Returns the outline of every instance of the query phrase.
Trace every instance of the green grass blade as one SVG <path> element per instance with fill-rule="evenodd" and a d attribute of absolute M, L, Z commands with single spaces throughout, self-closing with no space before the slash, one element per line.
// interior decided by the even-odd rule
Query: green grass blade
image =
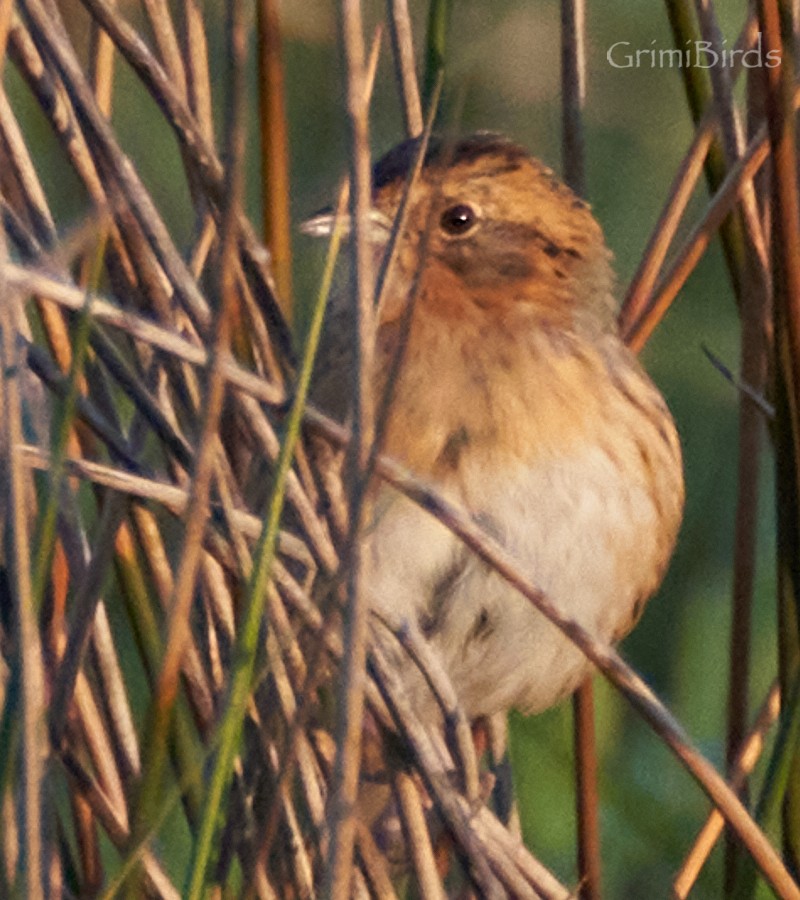
<path fill-rule="evenodd" d="M 287 420 L 285 432 L 277 462 L 273 490 L 267 506 L 264 525 L 256 549 L 241 622 L 236 643 L 225 711 L 219 730 L 219 745 L 205 800 L 203 814 L 195 845 L 185 896 L 189 900 L 198 900 L 203 896 L 213 843 L 238 748 L 251 687 L 258 645 L 258 637 L 267 597 L 267 585 L 275 556 L 287 481 L 299 435 L 317 349 L 340 242 L 340 232 L 335 228 L 331 241 L 321 286 L 312 314 L 294 398 Z"/>
<path fill-rule="evenodd" d="M 445 66 L 445 55 L 447 31 L 452 7 L 451 0 L 431 0 L 429 12 L 426 38 L 425 57 L 425 67 L 423 85 L 423 108 L 429 108 L 439 77 Z"/>

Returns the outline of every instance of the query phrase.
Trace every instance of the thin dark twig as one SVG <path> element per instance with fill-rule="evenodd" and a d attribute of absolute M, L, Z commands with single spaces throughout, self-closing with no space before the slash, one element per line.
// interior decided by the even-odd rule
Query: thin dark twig
<path fill-rule="evenodd" d="M 770 421 L 775 417 L 775 408 L 754 386 L 735 375 L 707 345 L 701 343 L 701 349 L 709 361 L 720 374 L 743 395 L 750 400 L 755 407 Z"/>
<path fill-rule="evenodd" d="M 781 44 L 781 11 L 776 0 L 758 0 L 760 19 L 770 50 L 781 54 L 782 65 L 764 71 L 768 86 L 767 93 L 768 122 L 773 161 L 773 200 L 775 208 L 776 253 L 776 308 L 781 308 L 780 299 L 785 305 L 785 323 L 792 359 L 800 361 L 800 205 L 796 164 L 796 150 L 792 111 L 794 106 L 793 71 L 789 47 Z M 800 402 L 800 365 L 794 365 L 790 373 L 791 377 L 790 385 L 796 402 Z"/>
<path fill-rule="evenodd" d="M 743 219 L 740 210 L 736 209 L 720 223 L 720 235 L 728 273 L 737 302 L 742 298 L 742 274 L 748 264 Z M 707 66 L 684 66 L 681 71 L 690 112 L 695 123 L 699 123 L 706 111 L 713 107 L 714 95 L 711 75 Z M 676 48 L 695 46 L 702 37 L 694 15 L 691 0 L 664 0 Z M 721 135 L 715 135 L 705 161 L 706 180 L 713 193 L 718 189 L 729 170 Z"/>
<path fill-rule="evenodd" d="M 388 366 L 386 382 L 381 395 L 376 401 L 375 418 L 375 436 L 365 477 L 369 481 L 374 471 L 375 461 L 382 448 L 388 427 L 394 397 L 407 348 L 409 336 L 421 285 L 422 272 L 426 266 L 432 218 L 428 215 L 420 240 L 418 262 L 410 281 L 398 332 L 397 344 Z M 374 299 L 376 322 L 380 322 L 381 315 L 387 296 L 391 273 L 395 265 L 400 247 L 399 238 L 406 226 L 411 206 L 411 198 L 418 182 L 429 143 L 441 93 L 442 79 L 441 74 L 432 95 L 426 123 L 419 139 L 415 154 L 392 226 L 390 234 L 377 275 Z M 435 207 L 431 204 L 431 213 Z"/>
<path fill-rule="evenodd" d="M 127 511 L 128 503 L 127 497 L 116 495 L 104 505 L 100 518 L 101 528 L 99 532 L 101 539 L 100 548 L 93 556 L 73 603 L 72 621 L 67 645 L 58 672 L 58 677 L 50 707 L 50 736 L 53 746 L 59 747 L 64 737 L 69 709 L 75 684 L 89 638 L 97 607 L 114 551 L 114 538 Z"/>

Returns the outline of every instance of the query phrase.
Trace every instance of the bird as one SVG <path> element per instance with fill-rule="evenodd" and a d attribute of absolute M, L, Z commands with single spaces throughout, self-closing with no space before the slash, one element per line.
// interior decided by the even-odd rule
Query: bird
<path fill-rule="evenodd" d="M 619 335 L 612 256 L 591 207 L 520 144 L 498 133 L 479 132 L 461 138 L 432 135 L 425 148 L 418 137 L 401 142 L 374 164 L 367 234 L 377 270 L 384 257 L 405 192 L 411 186 L 376 314 L 374 368 L 370 374 L 376 398 L 389 397 L 380 449 L 465 510 L 512 555 L 529 578 L 561 610 L 603 642 L 619 642 L 632 628 L 661 582 L 676 542 L 685 502 L 681 443 L 666 401 Z M 372 613 L 393 628 L 410 628 L 430 642 L 470 721 L 515 709 L 527 714 L 542 712 L 574 691 L 592 669 L 589 661 L 575 645 L 435 517 L 390 486 L 377 481 L 362 535 L 363 581 Z M 344 288 L 330 299 L 313 379 L 312 400 L 326 412 L 346 424 L 351 414 L 348 387 L 355 362 L 355 321 Z M 317 236 L 332 234 L 335 216 L 329 207 L 306 222 L 304 231 Z M 410 678 L 410 695 L 416 699 L 428 686 L 419 676 Z"/>

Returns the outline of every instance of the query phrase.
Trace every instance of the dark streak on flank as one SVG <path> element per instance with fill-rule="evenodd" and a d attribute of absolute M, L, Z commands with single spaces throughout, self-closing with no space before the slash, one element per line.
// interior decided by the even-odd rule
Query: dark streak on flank
<path fill-rule="evenodd" d="M 445 572 L 433 586 L 430 603 L 427 609 L 420 613 L 418 623 L 424 635 L 429 639 L 442 630 L 448 610 L 448 602 L 455 586 L 463 574 L 469 561 L 469 555 L 461 552 L 453 561 Z"/>
<path fill-rule="evenodd" d="M 618 375 L 613 366 L 606 366 L 607 370 L 614 386 L 630 404 L 637 408 L 649 421 L 671 453 L 675 452 L 673 442 L 663 425 L 663 418 L 665 414 L 669 418 L 669 413 L 662 401 L 649 405 L 645 403 L 631 391 L 625 383 Z"/>
<path fill-rule="evenodd" d="M 462 425 L 448 436 L 443 448 L 439 454 L 437 462 L 442 464 L 446 468 L 452 470 L 457 470 L 463 450 L 468 447 L 471 442 L 471 438 L 465 426 Z"/>
<path fill-rule="evenodd" d="M 468 641 L 485 640 L 491 636 L 495 629 L 494 625 L 487 609 L 483 607 L 475 621 L 468 637 Z"/>
<path fill-rule="evenodd" d="M 661 500 L 661 492 L 656 489 L 656 474 L 653 460 L 650 453 L 649 442 L 639 439 L 635 439 L 634 442 L 644 468 L 646 478 L 648 483 L 649 495 L 656 509 L 656 513 L 659 520 L 663 520 L 665 514 Z"/>
<path fill-rule="evenodd" d="M 613 636 L 615 642 L 627 634 L 635 625 L 639 620 L 643 612 L 650 595 L 650 591 L 637 596 L 634 600 L 631 611 L 629 620 L 622 626 L 617 629 Z"/>

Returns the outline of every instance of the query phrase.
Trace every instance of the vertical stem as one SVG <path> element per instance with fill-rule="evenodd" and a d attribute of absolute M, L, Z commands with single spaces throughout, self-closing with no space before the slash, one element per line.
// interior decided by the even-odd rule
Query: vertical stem
<path fill-rule="evenodd" d="M 726 768 L 730 772 L 748 729 L 752 602 L 756 554 L 762 412 L 742 392 L 739 403 L 739 426 L 731 623 L 727 713 Z M 765 369 L 764 329 L 768 289 L 768 264 L 753 182 L 749 181 L 742 185 L 740 208 L 745 240 L 742 259 L 739 307 L 741 326 L 741 372 L 743 380 L 760 394 L 764 391 Z M 741 157 L 745 148 L 744 135 L 733 99 L 731 78 L 727 68 L 717 66 L 709 68 L 715 106 L 720 119 L 723 157 L 728 171 Z M 694 0 L 704 40 L 718 53 L 722 51 L 723 41 L 712 0 Z M 724 888 L 727 897 L 734 889 L 742 851 L 730 830 L 726 828 Z M 742 786 L 742 794 L 746 797 L 747 783 Z"/>
<path fill-rule="evenodd" d="M 396 80 L 400 89 L 405 130 L 408 137 L 417 137 L 423 130 L 423 117 L 416 72 L 411 24 L 407 0 L 388 0 L 388 14 L 395 67 Z"/>
<path fill-rule="evenodd" d="M 451 8 L 451 0 L 430 0 L 426 40 L 425 72 L 423 86 L 423 107 L 428 108 L 440 71 L 444 69 L 446 40 Z"/>
<path fill-rule="evenodd" d="M 32 595 L 28 514 L 29 502 L 27 476 L 17 448 L 23 443 L 21 419 L 22 414 L 20 388 L 24 364 L 17 345 L 17 323 L 15 314 L 20 308 L 0 280 L 0 357 L 3 389 L 0 395 L 0 409 L 7 457 L 3 466 L 7 481 L 3 487 L 6 492 L 8 515 L 7 524 L 12 590 L 16 623 L 21 694 L 21 751 L 22 789 L 19 795 L 21 806 L 21 861 L 26 897 L 35 900 L 43 899 L 42 784 L 44 777 L 45 741 L 44 717 L 45 681 L 36 610 Z M 5 260 L 5 234 L 0 226 L 0 264 Z"/>
<path fill-rule="evenodd" d="M 350 160 L 350 212 L 352 227 L 350 246 L 351 298 L 356 343 L 355 364 L 350 387 L 353 398 L 353 435 L 347 458 L 347 472 L 351 489 L 350 554 L 344 624 L 344 651 L 336 728 L 336 754 L 333 770 L 329 811 L 330 844 L 322 896 L 334 900 L 349 899 L 356 824 L 355 811 L 360 766 L 366 656 L 367 612 L 363 562 L 359 540 L 361 523 L 365 516 L 365 490 L 364 477 L 369 465 L 374 435 L 374 409 L 372 391 L 374 316 L 373 307 L 372 250 L 368 234 L 371 193 L 369 153 L 367 74 L 360 0 L 340 0 L 340 29 L 347 76 L 346 92 L 349 126 Z"/>
<path fill-rule="evenodd" d="M 800 594 L 800 526 L 798 508 L 800 468 L 800 286 L 800 205 L 798 195 L 795 123 L 792 101 L 794 70 L 792 51 L 794 40 L 791 4 L 777 0 L 758 0 L 758 10 L 765 52 L 780 55 L 780 65 L 763 69 L 766 89 L 766 104 L 773 163 L 772 193 L 774 232 L 773 270 L 774 274 L 774 316 L 776 367 L 776 479 L 778 516 L 779 642 L 779 675 L 783 696 L 788 697 L 800 666 L 800 629 L 798 625 L 798 598 Z M 795 754 L 792 777 L 788 783 L 783 805 L 784 849 L 788 865 L 797 873 L 800 869 L 800 754 Z"/>
<path fill-rule="evenodd" d="M 762 411 L 742 393 L 739 402 L 738 460 L 737 467 L 737 499 L 735 522 L 727 716 L 726 755 L 726 772 L 732 770 L 747 732 L 749 715 L 748 700 L 750 686 L 752 609 L 757 555 L 757 527 L 760 490 L 760 468 L 764 423 Z M 767 379 L 768 333 L 772 284 L 764 225 L 760 221 L 759 196 L 755 179 L 743 196 L 742 210 L 747 233 L 746 258 L 740 307 L 740 370 L 742 379 L 760 395 L 766 390 Z M 739 877 L 743 855 L 741 845 L 726 828 L 724 892 L 731 896 Z M 748 79 L 748 106 L 755 111 L 763 109 L 763 88 L 761 74 L 750 72 Z M 748 785 L 745 779 L 740 789 L 743 799 L 747 797 Z M 742 155 L 742 141 L 736 147 L 737 159 Z"/>
<path fill-rule="evenodd" d="M 2 74 L 4 68 L 7 46 L 8 33 L 10 25 L 13 5 L 13 0 L 0 0 L 0 74 Z"/>
<path fill-rule="evenodd" d="M 599 820 L 599 793 L 598 789 L 593 685 L 590 677 L 580 687 L 573 698 L 575 771 L 576 777 L 576 807 L 578 834 L 578 863 L 580 882 L 580 895 L 583 900 L 600 900 L 602 875 Z M 583 122 L 583 109 L 585 102 L 585 0 L 561 0 L 562 155 L 565 182 L 579 195 L 586 196 L 585 149 Z"/>
<path fill-rule="evenodd" d="M 93 19 L 91 27 L 91 78 L 98 106 L 105 116 L 110 118 L 111 114 L 113 94 L 114 64 L 114 46 L 108 34 Z"/>
<path fill-rule="evenodd" d="M 747 731 L 750 670 L 752 602 L 756 560 L 757 528 L 763 414 L 753 401 L 741 394 L 739 404 L 738 461 L 737 468 L 737 501 L 735 517 L 731 632 L 730 636 L 726 750 L 726 772 L 731 771 Z M 759 392 L 763 390 L 766 372 L 764 323 L 765 305 L 752 296 L 743 305 L 741 313 L 741 371 L 743 380 Z M 725 895 L 730 896 L 736 882 L 740 845 L 730 832 L 726 830 Z M 746 797 L 747 785 L 745 781 L 740 791 Z"/>
<path fill-rule="evenodd" d="M 272 254 L 272 265 L 280 299 L 285 314 L 290 317 L 292 304 L 291 235 L 289 204 L 290 187 L 287 126 L 282 49 L 279 12 L 277 0 L 257 0 L 258 54 L 261 150 L 261 178 L 264 239 Z"/>
<path fill-rule="evenodd" d="M 585 103 L 585 0 L 561 0 L 561 75 L 562 97 L 562 159 L 565 182 L 580 196 L 586 195 L 585 146 L 583 123 L 583 110 Z"/>
<path fill-rule="evenodd" d="M 580 897 L 584 900 L 599 900 L 602 893 L 602 863 L 599 815 L 599 797 L 595 730 L 593 681 L 590 677 L 581 685 L 573 698 L 574 728 L 574 746 L 576 777 L 576 805 L 578 832 L 578 868 L 580 880 Z"/>

